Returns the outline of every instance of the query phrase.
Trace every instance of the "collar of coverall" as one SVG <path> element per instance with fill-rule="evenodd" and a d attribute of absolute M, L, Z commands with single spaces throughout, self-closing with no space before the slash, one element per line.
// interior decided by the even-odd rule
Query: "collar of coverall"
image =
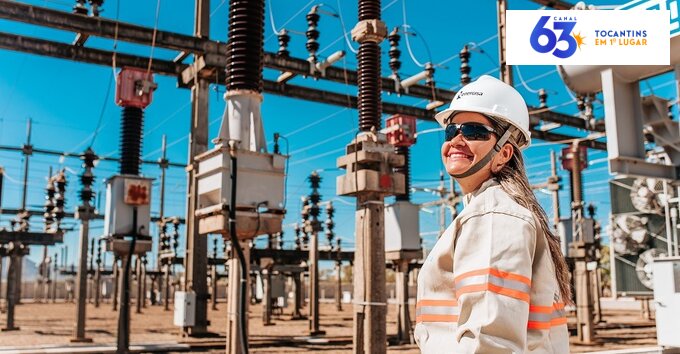
<path fill-rule="evenodd" d="M 463 203 L 464 207 L 468 205 L 474 198 L 483 192 L 488 188 L 494 186 L 499 185 L 499 184 L 495 178 L 491 177 L 480 185 L 475 191 L 468 193 L 463 196 Z"/>

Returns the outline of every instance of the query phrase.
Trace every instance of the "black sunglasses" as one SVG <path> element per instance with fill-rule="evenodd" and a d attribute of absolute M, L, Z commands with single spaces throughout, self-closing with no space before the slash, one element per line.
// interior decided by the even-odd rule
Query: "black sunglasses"
<path fill-rule="evenodd" d="M 492 128 L 480 123 L 470 122 L 460 124 L 452 123 L 448 124 L 445 129 L 445 140 L 448 141 L 452 140 L 459 132 L 462 133 L 464 139 L 471 141 L 485 141 L 490 139 L 491 134 L 495 134 L 497 135 L 496 131 Z"/>

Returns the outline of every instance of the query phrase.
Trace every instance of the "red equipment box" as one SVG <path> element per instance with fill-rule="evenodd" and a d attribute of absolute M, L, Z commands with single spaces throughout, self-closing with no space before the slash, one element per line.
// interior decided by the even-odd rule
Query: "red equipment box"
<path fill-rule="evenodd" d="M 387 136 L 388 143 L 397 146 L 404 146 L 408 147 L 416 143 L 416 117 L 397 114 L 390 117 L 386 120 Z"/>
<path fill-rule="evenodd" d="M 153 92 L 157 86 L 153 81 L 153 74 L 143 69 L 128 67 L 123 67 L 119 73 L 117 78 L 116 93 L 115 101 L 118 106 L 125 107 L 130 107 L 145 108 L 151 103 Z"/>

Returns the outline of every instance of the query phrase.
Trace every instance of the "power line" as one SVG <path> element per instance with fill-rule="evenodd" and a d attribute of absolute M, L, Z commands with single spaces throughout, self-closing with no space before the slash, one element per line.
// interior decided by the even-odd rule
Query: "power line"
<path fill-rule="evenodd" d="M 281 26 L 281 28 L 283 28 L 304 11 L 316 0 L 310 0 L 307 4 L 302 7 Z M 265 42 L 267 42 L 277 34 L 278 33 L 274 33 L 272 34 L 266 38 Z"/>
<path fill-rule="evenodd" d="M 402 0 L 402 12 L 403 22 L 402 26 L 405 32 L 405 39 L 408 52 L 412 60 L 417 66 L 421 67 L 425 67 L 425 65 L 419 62 L 415 57 L 410 46 L 409 33 L 407 32 L 408 28 L 413 28 L 407 24 L 406 7 L 406 0 Z M 428 52 L 430 63 L 432 60 L 429 54 L 429 47 Z M 426 46 L 427 49 L 427 43 Z"/>

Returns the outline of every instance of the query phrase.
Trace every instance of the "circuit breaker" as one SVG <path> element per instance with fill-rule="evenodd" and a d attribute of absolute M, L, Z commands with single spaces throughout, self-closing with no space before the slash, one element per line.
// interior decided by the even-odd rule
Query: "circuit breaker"
<path fill-rule="evenodd" d="M 137 254 L 151 251 L 151 239 L 149 230 L 150 220 L 151 185 L 152 179 L 143 177 L 128 175 L 117 175 L 107 180 L 107 186 L 104 234 L 107 239 L 106 250 L 122 254 L 129 253 L 129 243 L 133 235 L 137 238 L 133 253 Z"/>

